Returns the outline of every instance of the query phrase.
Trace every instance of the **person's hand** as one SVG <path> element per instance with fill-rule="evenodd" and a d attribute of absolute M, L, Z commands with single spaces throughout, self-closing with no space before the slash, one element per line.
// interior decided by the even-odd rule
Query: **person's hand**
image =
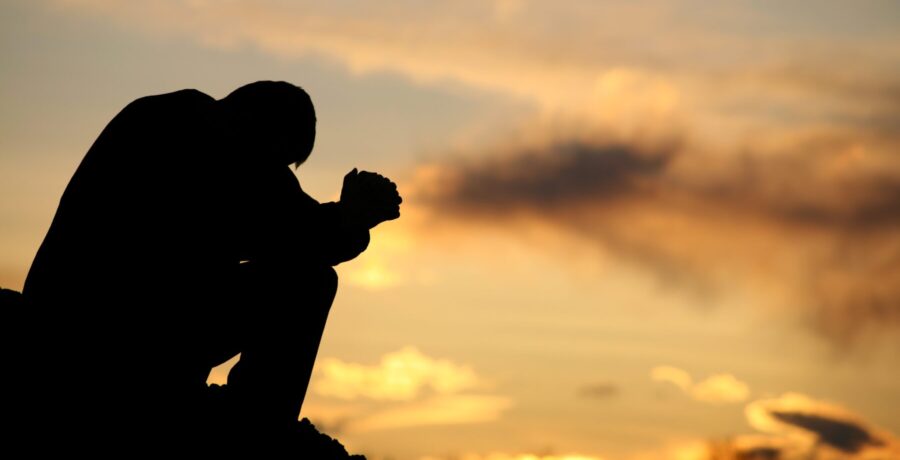
<path fill-rule="evenodd" d="M 370 229 L 382 222 L 395 219 L 400 216 L 399 207 L 402 200 L 397 190 L 396 184 L 380 174 L 364 171 L 359 171 L 355 168 L 344 177 L 340 201 L 348 219 Z"/>

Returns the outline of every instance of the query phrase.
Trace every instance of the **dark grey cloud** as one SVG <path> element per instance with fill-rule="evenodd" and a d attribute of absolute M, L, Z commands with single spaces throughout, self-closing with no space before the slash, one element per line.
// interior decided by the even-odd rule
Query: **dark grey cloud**
<path fill-rule="evenodd" d="M 694 176 L 679 177 L 677 182 L 667 184 L 664 191 L 668 193 L 679 193 L 703 203 L 710 208 L 727 209 L 762 220 L 802 228 L 846 232 L 894 230 L 900 227 L 900 173 L 888 173 L 839 171 L 840 166 L 832 166 L 836 171 L 829 177 L 822 177 L 823 164 L 839 162 L 838 156 L 824 151 L 817 145 L 801 144 L 790 148 L 810 150 L 806 152 L 783 151 L 740 155 L 736 158 L 718 159 L 702 158 L 694 159 Z M 717 169 L 715 173 L 705 174 L 696 170 L 705 162 Z"/>
<path fill-rule="evenodd" d="M 855 423 L 849 421 L 830 418 L 821 415 L 795 412 L 771 411 L 772 416 L 781 421 L 816 434 L 820 442 L 850 454 L 856 453 L 869 446 L 876 447 L 881 447 L 886 444 L 874 436 L 865 428 Z"/>
<path fill-rule="evenodd" d="M 481 161 L 460 161 L 443 165 L 446 173 L 441 179 L 440 190 L 429 186 L 430 193 L 417 197 L 424 202 L 465 214 L 486 214 L 498 219 L 517 211 L 558 214 L 574 209 L 602 211 L 602 205 L 627 200 L 639 200 L 648 205 L 654 204 L 706 210 L 721 209 L 791 225 L 851 231 L 894 229 L 900 226 L 900 173 L 864 173 L 825 180 L 815 177 L 819 162 L 834 160 L 818 151 L 803 153 L 781 152 L 777 155 L 703 155 L 683 152 L 677 143 L 649 149 L 621 144 L 598 145 L 580 141 L 558 143 L 540 148 L 526 148 L 500 155 L 484 154 Z M 799 145 L 792 148 L 821 149 L 814 145 Z"/>
<path fill-rule="evenodd" d="M 754 401 L 746 407 L 745 414 L 750 425 L 762 434 L 737 436 L 733 445 L 747 447 L 771 447 L 780 449 L 786 458 L 820 459 L 845 458 L 849 459 L 900 458 L 900 443 L 893 434 L 876 426 L 857 414 L 833 403 L 814 399 L 798 393 L 787 393 L 779 397 Z M 810 436 L 797 436 L 803 431 Z"/>
<path fill-rule="evenodd" d="M 441 194 L 423 197 L 461 212 L 482 213 L 499 216 L 515 211 L 530 210 L 547 211 L 583 203 L 596 204 L 650 192 L 646 187 L 655 185 L 653 179 L 662 175 L 674 152 L 669 149 L 647 153 L 639 152 L 627 146 L 595 146 L 578 142 L 553 145 L 545 149 L 524 150 L 511 155 L 490 158 L 478 163 L 458 163 L 453 166 L 451 182 Z"/>
<path fill-rule="evenodd" d="M 584 141 L 559 142 L 537 147 L 508 149 L 435 165 L 439 174 L 430 176 L 413 200 L 427 205 L 438 218 L 456 222 L 485 222 L 514 230 L 522 217 L 536 219 L 596 244 L 601 250 L 653 272 L 660 280 L 701 293 L 715 293 L 723 272 L 736 272 L 740 282 L 757 277 L 776 283 L 789 283 L 799 313 L 824 335 L 841 342 L 853 342 L 867 327 L 900 327 L 900 157 L 895 169 L 856 168 L 846 153 L 853 145 L 840 137 L 824 137 L 782 146 L 780 151 L 721 154 L 697 153 L 676 142 L 652 147 Z"/>

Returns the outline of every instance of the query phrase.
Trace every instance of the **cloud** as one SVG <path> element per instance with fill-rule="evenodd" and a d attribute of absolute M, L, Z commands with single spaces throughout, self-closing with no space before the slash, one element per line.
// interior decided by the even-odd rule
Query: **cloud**
<path fill-rule="evenodd" d="M 523 215 L 592 242 L 596 248 L 651 271 L 655 276 L 705 293 L 732 286 L 777 297 L 762 301 L 774 310 L 797 311 L 826 336 L 846 343 L 866 328 L 900 324 L 900 164 L 895 153 L 900 146 L 896 28 L 876 6 L 848 9 L 841 2 L 825 2 L 843 18 L 865 18 L 872 27 L 843 34 L 821 24 L 849 26 L 855 21 L 823 22 L 790 9 L 759 10 L 747 4 L 704 5 L 704 15 L 685 19 L 682 8 L 660 0 L 625 6 L 600 2 L 552 4 L 513 1 L 436 3 L 406 1 L 389 5 L 318 2 L 162 0 L 154 2 L 122 2 L 110 0 L 59 0 L 51 2 L 58 11 L 94 15 L 151 35 L 182 38 L 224 50 L 250 46 L 280 58 L 316 57 L 337 62 L 356 73 L 388 72 L 427 85 L 458 85 L 529 101 L 535 110 L 514 115 L 527 123 L 522 136 L 495 151 L 485 148 L 466 153 L 468 159 L 423 166 L 416 188 L 437 192 L 410 197 L 407 203 L 426 202 L 448 218 L 505 224 Z M 347 275 L 355 285 L 384 289 L 405 282 L 404 277 L 375 263 Z M 756 21 L 786 24 L 779 34 L 760 37 Z"/>
<path fill-rule="evenodd" d="M 616 140 L 675 135 L 686 126 L 718 145 L 744 149 L 748 143 L 767 143 L 800 132 L 826 131 L 852 135 L 857 142 L 886 141 L 895 149 L 900 118 L 900 95 L 896 24 L 882 22 L 895 13 L 883 14 L 875 7 L 847 9 L 839 0 L 821 0 L 830 11 L 841 10 L 843 21 L 829 22 L 785 7 L 762 11 L 750 4 L 726 3 L 704 7 L 704 16 L 682 17 L 691 1 L 652 0 L 627 6 L 602 2 L 544 4 L 511 0 L 443 3 L 404 1 L 381 4 L 262 0 L 160 0 L 153 2 L 124 2 L 113 0 L 51 0 L 52 9 L 61 13 L 97 16 L 126 28 L 159 37 L 184 39 L 220 49 L 251 47 L 280 58 L 317 57 L 340 63 L 354 73 L 390 72 L 416 82 L 432 85 L 452 84 L 502 94 L 534 103 L 535 110 L 523 118 L 538 117 L 545 121 L 581 123 Z M 822 24 L 853 24 L 848 18 L 866 18 L 858 23 L 883 25 L 842 34 Z M 788 24 L 776 35 L 757 33 L 759 22 Z"/>
<path fill-rule="evenodd" d="M 639 267 L 660 280 L 710 293 L 728 289 L 770 294 L 771 311 L 789 311 L 806 318 L 814 328 L 838 342 L 849 342 L 867 328 L 900 326 L 900 186 L 900 164 L 893 155 L 850 139 L 823 134 L 797 137 L 778 146 L 746 147 L 745 152 L 710 153 L 694 143 L 639 140 L 629 143 L 608 143 L 585 134 L 562 142 L 547 133 L 549 140 L 521 145 L 516 141 L 476 154 L 423 166 L 411 187 L 410 202 L 419 203 L 432 211 L 431 229 L 444 225 L 490 225 L 502 228 L 521 228 L 522 222 L 536 222 L 556 230 L 561 235 L 594 247 L 584 255 L 602 254 Z"/>
<path fill-rule="evenodd" d="M 855 453 L 869 446 L 880 447 L 885 444 L 871 435 L 868 431 L 853 423 L 841 421 L 815 415 L 799 413 L 772 411 L 770 415 L 780 421 L 806 430 L 816 434 L 822 442 L 848 453 Z"/>
<path fill-rule="evenodd" d="M 741 434 L 704 440 L 681 441 L 626 457 L 631 460 L 881 460 L 900 458 L 900 447 L 895 436 L 874 426 L 846 409 L 835 404 L 816 400 L 798 393 L 788 393 L 780 397 L 753 401 L 745 406 L 745 415 L 750 426 L 761 432 L 750 434 Z M 680 386 L 685 383 L 683 371 L 669 367 L 661 367 L 657 374 L 661 379 Z"/>
<path fill-rule="evenodd" d="M 735 220 L 759 221 L 797 229 L 872 232 L 891 230 L 900 223 L 900 165 L 875 153 L 867 154 L 865 145 L 822 135 L 823 139 L 795 141 L 774 151 L 743 153 L 725 152 L 709 154 L 678 142 L 658 143 L 636 140 L 629 143 L 609 143 L 582 135 L 568 140 L 553 139 L 530 146 L 510 145 L 469 155 L 466 159 L 425 166 L 418 182 L 413 184 L 420 200 L 464 214 L 504 217 L 518 211 L 549 217 L 564 216 L 579 211 L 601 216 L 622 211 L 616 204 L 653 211 L 658 206 L 672 206 L 676 212 L 698 220 L 728 209 Z M 831 142 L 831 146 L 815 145 Z"/>
<path fill-rule="evenodd" d="M 748 385 L 729 374 L 715 374 L 695 384 L 689 373 L 681 369 L 670 366 L 659 366 L 652 369 L 651 378 L 657 381 L 671 383 L 696 400 L 711 403 L 731 403 L 745 401 L 751 393 Z"/>
<path fill-rule="evenodd" d="M 818 460 L 810 450 L 810 445 L 802 443 L 798 444 L 782 437 L 755 434 L 753 435 L 740 435 L 722 439 L 717 439 L 707 442 L 707 456 L 703 457 L 704 460 Z"/>
<path fill-rule="evenodd" d="M 653 380 L 670 383 L 681 389 L 682 391 L 689 392 L 692 386 L 692 379 L 689 373 L 681 369 L 670 366 L 657 366 L 651 370 L 651 377 Z"/>
<path fill-rule="evenodd" d="M 624 457 L 629 460 L 884 460 L 897 458 L 897 452 L 884 449 L 873 449 L 850 452 L 843 451 L 821 446 L 812 441 L 794 437 L 779 435 L 744 434 L 707 440 L 684 441 Z"/>
<path fill-rule="evenodd" d="M 501 453 L 491 453 L 489 454 L 465 454 L 461 456 L 456 456 L 449 458 L 435 457 L 431 456 L 419 458 L 422 460 L 454 460 L 602 460 L 605 458 L 591 455 L 569 454 L 552 454 L 546 455 L 521 453 L 517 454 Z"/>
<path fill-rule="evenodd" d="M 542 19 L 519 2 L 463 2 L 453 5 L 400 2 L 393 5 L 357 5 L 353 8 L 315 2 L 239 1 L 213 2 L 190 0 L 162 0 L 148 4 L 133 4 L 107 0 L 59 0 L 53 3 L 67 11 L 88 12 L 154 35 L 184 37 L 211 47 L 230 49 L 250 46 L 281 58 L 321 57 L 341 63 L 354 73 L 392 72 L 421 83 L 438 84 L 449 81 L 484 90 L 498 92 L 531 101 L 542 107 L 581 106 L 585 91 L 592 92 L 594 100 L 605 102 L 610 108 L 627 106 L 618 91 L 622 89 L 639 89 L 647 110 L 667 110 L 674 100 L 671 86 L 637 68 L 613 66 L 589 57 L 596 54 L 570 52 L 571 43 L 551 43 L 550 31 L 541 31 L 539 36 L 528 24 Z M 557 9 L 551 13 L 564 15 L 575 13 Z M 498 33 L 498 23 L 505 23 L 504 32 Z M 561 59 L 569 65 L 557 65 Z"/>
<path fill-rule="evenodd" d="M 671 442 L 661 447 L 637 453 L 633 455 L 626 457 L 629 460 L 731 460 L 729 459 L 712 458 L 708 442 L 697 440 L 687 441 Z"/>
<path fill-rule="evenodd" d="M 440 185 L 441 190 L 428 190 L 433 194 L 420 197 L 427 200 L 435 200 L 437 206 L 450 206 L 450 211 L 455 211 L 501 217 L 519 212 L 549 211 L 574 207 L 582 203 L 595 204 L 610 203 L 645 193 L 653 193 L 653 178 L 660 176 L 669 162 L 673 152 L 666 150 L 644 153 L 625 146 L 595 146 L 579 143 L 571 143 L 517 152 L 513 155 L 481 156 L 482 160 L 474 164 L 458 164 L 455 169 L 440 171 L 440 176 L 431 178 L 432 182 Z"/>
<path fill-rule="evenodd" d="M 451 83 L 533 102 L 537 110 L 547 116 L 574 116 L 619 133 L 645 133 L 684 117 L 723 138 L 750 134 L 761 124 L 769 129 L 828 124 L 835 120 L 849 120 L 872 131 L 896 128 L 900 106 L 890 97 L 896 89 L 897 73 L 894 31 L 874 28 L 843 35 L 821 25 L 817 18 L 778 8 L 764 13 L 749 5 L 730 3 L 704 7 L 704 16 L 682 17 L 689 7 L 658 0 L 625 6 L 603 2 L 549 3 L 508 0 L 443 3 L 400 1 L 389 5 L 325 2 L 160 0 L 153 2 L 123 2 L 112 0 L 58 0 L 50 2 L 62 11 L 93 14 L 134 30 L 157 36 L 182 38 L 219 49 L 251 47 L 280 58 L 317 57 L 338 63 L 357 74 L 389 72 L 422 84 L 439 85 Z M 866 23 L 890 16 L 859 7 L 844 14 Z M 777 35 L 758 36 L 758 21 L 788 21 Z"/>
<path fill-rule="evenodd" d="M 611 382 L 601 382 L 583 386 L 577 390 L 578 397 L 593 399 L 608 399 L 619 395 L 621 391 L 619 385 Z"/>
<path fill-rule="evenodd" d="M 398 351 L 385 354 L 378 365 L 366 365 L 354 363 L 347 363 L 335 358 L 324 358 L 317 364 L 318 375 L 313 385 L 313 391 L 317 394 L 328 397 L 349 400 L 364 398 L 380 401 L 384 400 L 405 401 L 413 400 L 427 390 L 439 394 L 451 394 L 475 388 L 479 385 L 480 381 L 471 368 L 456 364 L 450 361 L 431 358 L 412 347 L 406 347 Z"/>
<path fill-rule="evenodd" d="M 322 425 L 339 427 L 344 432 L 360 432 L 406 428 L 418 426 L 484 423 L 499 419 L 513 404 L 513 400 L 505 396 L 486 394 L 474 394 L 470 392 L 486 386 L 484 382 L 470 367 L 427 356 L 414 347 L 406 347 L 395 352 L 385 354 L 378 364 L 372 365 L 345 362 L 335 358 L 324 358 L 318 362 L 311 386 L 313 395 L 321 397 L 304 406 L 304 414 Z"/>
<path fill-rule="evenodd" d="M 890 458 L 890 456 L 900 456 L 900 443 L 895 436 L 865 421 L 859 416 L 836 404 L 816 400 L 798 393 L 786 393 L 780 397 L 755 401 L 747 405 L 745 411 L 748 422 L 757 430 L 782 437 L 795 445 L 805 446 L 810 452 L 815 453 L 822 447 L 848 455 L 852 458 Z"/>
<path fill-rule="evenodd" d="M 738 435 L 729 437 L 709 440 L 694 440 L 673 442 L 658 448 L 637 453 L 623 458 L 630 460 L 827 460 L 839 460 L 838 458 L 817 456 L 809 450 L 809 446 L 800 447 L 780 437 L 765 435 Z"/>
<path fill-rule="evenodd" d="M 714 403 L 725 402 L 738 402 L 746 400 L 748 398 L 750 391 L 747 385 L 730 374 L 716 374 L 694 385 L 691 391 L 692 396 L 697 400 Z"/>
<path fill-rule="evenodd" d="M 513 405 L 512 400 L 506 397 L 487 395 L 441 395 L 418 402 L 391 407 L 351 422 L 351 430 L 356 431 L 366 431 L 396 429 L 420 426 L 468 424 L 489 422 L 499 419 L 504 411 Z"/>

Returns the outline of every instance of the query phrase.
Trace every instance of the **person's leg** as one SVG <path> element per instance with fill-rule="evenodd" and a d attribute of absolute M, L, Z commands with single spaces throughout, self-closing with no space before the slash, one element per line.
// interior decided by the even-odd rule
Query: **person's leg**
<path fill-rule="evenodd" d="M 241 357 L 228 376 L 228 394 L 237 404 L 238 413 L 256 427 L 292 427 L 298 416 L 303 402 L 329 311 L 337 289 L 337 275 L 331 267 L 293 268 L 245 264 L 241 289 L 254 295 L 247 300 L 247 309 L 239 336 Z"/>

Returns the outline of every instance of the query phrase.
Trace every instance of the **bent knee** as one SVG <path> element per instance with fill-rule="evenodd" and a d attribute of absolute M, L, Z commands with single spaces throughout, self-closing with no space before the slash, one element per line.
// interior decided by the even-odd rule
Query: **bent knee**
<path fill-rule="evenodd" d="M 326 268 L 326 272 L 327 280 L 328 278 L 330 284 L 335 286 L 335 288 L 338 284 L 338 278 L 339 280 L 336 270 L 332 267 L 328 267 Z"/>
<path fill-rule="evenodd" d="M 322 279 L 321 281 L 323 290 L 331 293 L 332 298 L 336 293 L 338 285 L 338 276 L 336 272 L 333 267 L 325 267 L 321 275 Z"/>
<path fill-rule="evenodd" d="M 242 265 L 242 271 L 241 276 L 244 289 L 251 292 L 254 298 L 258 298 L 259 293 L 268 293 L 275 296 L 289 298 L 293 297 L 299 292 L 313 293 L 317 297 L 327 297 L 330 302 L 336 294 L 338 283 L 338 275 L 332 266 L 317 266 L 260 264 L 251 262 Z"/>
<path fill-rule="evenodd" d="M 304 267 L 289 275 L 294 280 L 290 283 L 296 288 L 323 293 L 326 296 L 333 299 L 336 293 L 338 285 L 338 276 L 333 267 L 327 266 L 322 267 Z"/>

